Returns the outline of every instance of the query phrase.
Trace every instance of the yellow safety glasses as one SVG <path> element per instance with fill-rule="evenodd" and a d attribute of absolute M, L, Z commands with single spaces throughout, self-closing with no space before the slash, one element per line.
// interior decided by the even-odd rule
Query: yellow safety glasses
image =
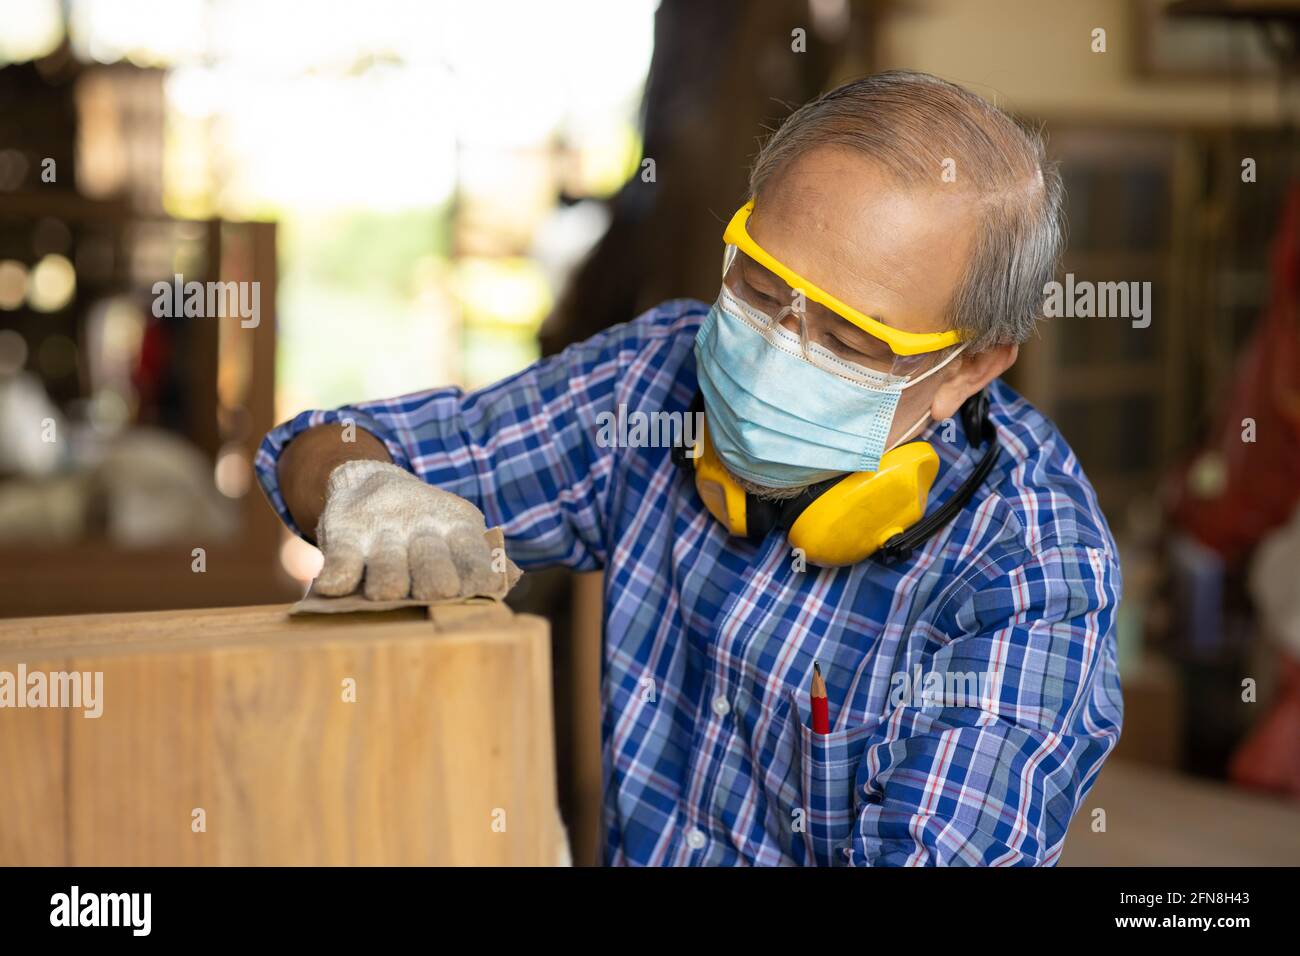
<path fill-rule="evenodd" d="M 908 362 L 897 362 L 900 357 L 927 356 L 961 342 L 961 333 L 955 330 L 930 333 L 916 333 L 899 330 L 853 308 L 785 266 L 758 245 L 747 232 L 747 223 L 754 208 L 754 200 L 750 200 L 736 212 L 726 229 L 723 238 L 728 247 L 724 264 L 724 283 L 735 293 L 764 314 L 795 313 L 808 325 L 805 300 L 818 304 L 887 346 L 887 350 L 859 343 L 846 343 L 842 350 L 832 344 L 831 351 L 852 351 L 855 361 L 869 367 L 891 366 L 897 371 Z M 739 295 L 741 286 L 748 290 L 748 295 Z"/>

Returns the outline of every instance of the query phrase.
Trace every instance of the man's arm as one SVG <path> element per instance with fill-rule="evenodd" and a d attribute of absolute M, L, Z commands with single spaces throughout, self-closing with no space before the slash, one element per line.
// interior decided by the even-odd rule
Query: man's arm
<path fill-rule="evenodd" d="M 965 600 L 956 617 L 968 634 L 937 650 L 925 670 L 950 675 L 979 674 L 980 700 L 963 706 L 910 703 L 886 718 L 863 752 L 855 781 L 856 825 L 845 863 L 862 866 L 909 865 L 1055 865 L 1070 822 L 1119 736 L 1122 713 L 1115 644 L 1115 614 L 1120 594 L 1119 570 L 1112 556 L 1098 547 L 1047 547 L 1027 562 L 981 586 Z"/>
<path fill-rule="evenodd" d="M 602 567 L 606 556 L 605 515 L 616 450 L 598 439 L 603 417 L 615 418 L 620 402 L 627 402 L 638 378 L 627 370 L 630 362 L 645 359 L 647 347 L 686 340 L 677 327 L 694 326 L 697 315 L 653 311 L 636 320 L 604 331 L 501 381 L 471 393 L 450 386 L 390 399 L 303 413 L 268 433 L 256 455 L 256 474 L 271 504 L 290 528 L 304 537 L 313 533 L 320 515 L 326 477 L 339 464 L 357 458 L 387 460 L 433 486 L 468 501 L 482 512 L 489 526 L 503 526 L 509 555 L 525 571 L 558 565 L 583 571 Z"/>
<path fill-rule="evenodd" d="M 308 540 L 314 540 L 315 530 L 325 503 L 326 481 L 335 467 L 349 460 L 373 460 L 391 463 L 392 458 L 383 442 L 364 429 L 348 430 L 344 424 L 327 424 L 310 428 L 291 440 L 280 455 L 276 469 L 280 489 L 285 505 L 297 526 Z"/>

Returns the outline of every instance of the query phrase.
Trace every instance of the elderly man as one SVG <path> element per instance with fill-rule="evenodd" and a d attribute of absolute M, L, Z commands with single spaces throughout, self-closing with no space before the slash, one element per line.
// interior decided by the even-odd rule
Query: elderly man
<path fill-rule="evenodd" d="M 1068 825 L 1118 737 L 1122 711 L 1116 665 L 1117 549 L 1081 466 L 1054 426 L 999 379 L 1032 332 L 1062 244 L 1060 183 L 1037 138 L 977 96 L 926 74 L 887 73 L 849 83 L 796 110 L 763 147 L 751 172 L 750 197 L 725 230 L 721 294 L 713 304 L 673 300 L 489 387 L 467 394 L 453 387 L 299 416 L 266 436 L 257 464 L 268 497 L 295 531 L 315 534 L 326 558 L 317 589 L 380 598 L 449 596 L 481 589 L 492 569 L 483 526 L 503 526 L 509 555 L 524 568 L 604 569 L 604 858 L 611 865 L 1052 865 L 1058 860 Z M 610 442 L 610 416 L 703 411 L 704 433 L 690 450 Z"/>

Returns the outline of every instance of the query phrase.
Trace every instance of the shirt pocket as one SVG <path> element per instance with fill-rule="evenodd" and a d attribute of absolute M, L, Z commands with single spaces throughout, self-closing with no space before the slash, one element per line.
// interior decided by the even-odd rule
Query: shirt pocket
<path fill-rule="evenodd" d="M 843 865 L 843 850 L 851 844 L 858 808 L 861 804 L 855 792 L 855 780 L 866 745 L 877 725 L 875 721 L 824 734 L 813 733 L 797 694 L 790 692 L 791 713 L 795 716 L 798 727 L 798 765 L 805 820 L 804 841 L 817 866 Z"/>

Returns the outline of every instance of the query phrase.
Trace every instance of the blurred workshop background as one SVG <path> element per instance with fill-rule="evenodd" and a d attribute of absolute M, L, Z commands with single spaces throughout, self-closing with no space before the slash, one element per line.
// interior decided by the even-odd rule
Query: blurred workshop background
<path fill-rule="evenodd" d="M 1068 839 L 1063 863 L 1300 863 L 1300 149 L 1300 0 L 896 0 L 716 0 L 631 0 L 294 2 L 273 0 L 0 0 L 0 616 L 256 604 L 297 599 L 319 566 L 319 554 L 281 529 L 252 479 L 250 459 L 264 431 L 299 411 L 448 384 L 483 385 L 669 297 L 717 295 L 722 223 L 744 198 L 747 164 L 762 133 L 816 93 L 859 73 L 906 66 L 962 83 L 1046 131 L 1069 192 L 1070 245 L 1062 270 L 1080 280 L 1152 282 L 1152 322 L 1067 317 L 1046 323 L 1008 379 L 1060 425 L 1095 485 L 1121 548 L 1125 582 L 1119 637 L 1126 710 L 1124 736 Z M 510 601 L 552 619 L 561 800 L 578 863 L 594 860 L 599 796 L 599 576 L 529 575 Z M 261 321 L 155 317 L 153 285 L 175 277 L 261 283 Z"/>

